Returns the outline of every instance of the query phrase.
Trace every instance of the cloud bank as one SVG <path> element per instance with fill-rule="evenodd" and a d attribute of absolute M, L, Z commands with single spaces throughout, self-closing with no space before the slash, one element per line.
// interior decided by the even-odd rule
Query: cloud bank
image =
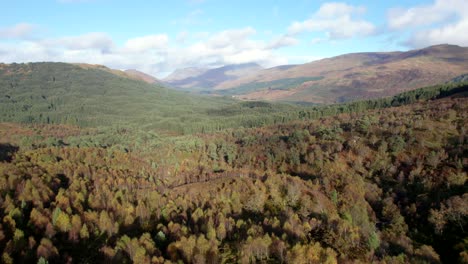
<path fill-rule="evenodd" d="M 319 9 L 311 18 L 301 22 L 293 22 L 288 29 L 289 34 L 295 35 L 301 33 L 309 31 L 324 32 L 329 39 L 333 40 L 351 38 L 357 36 L 366 36 L 371 35 L 376 32 L 376 27 L 371 23 L 360 18 L 366 11 L 366 8 L 361 6 L 354 6 L 343 3 L 331 2 L 333 3 L 323 3 Z"/>
<path fill-rule="evenodd" d="M 401 31 L 411 31 L 411 36 L 403 42 L 407 46 L 417 48 L 438 44 L 447 43 L 464 46 L 468 46 L 468 1 L 464 0 L 436 0 L 431 4 L 412 7 L 407 9 L 397 8 L 390 9 L 387 14 L 388 26 L 390 30 Z"/>
<path fill-rule="evenodd" d="M 172 40 L 165 34 L 159 34 L 149 35 L 128 39 L 121 45 L 116 44 L 112 37 L 103 32 L 94 32 L 81 35 L 55 38 L 35 39 L 24 38 L 31 34 L 33 27 L 27 24 L 19 24 L 0 30 L 0 36 L 5 39 L 16 39 L 16 42 L 0 42 L 0 60 L 7 63 L 16 62 L 44 61 L 82 62 L 107 65 L 114 68 L 121 69 L 136 68 L 159 77 L 160 73 L 168 73 L 176 68 L 196 66 L 219 66 L 227 64 L 235 64 L 251 62 L 256 62 L 266 66 L 270 66 L 289 63 L 287 58 L 277 55 L 274 51 L 282 47 L 298 44 L 297 40 L 291 37 L 281 37 L 273 39 L 269 42 L 254 39 L 257 35 L 256 30 L 250 27 L 226 30 L 210 34 L 204 34 L 202 39 L 186 46 L 179 46 L 175 44 L 188 37 L 189 33 L 184 32 Z"/>
<path fill-rule="evenodd" d="M 259 33 L 255 28 L 249 26 L 212 32 L 199 32 L 181 31 L 173 36 L 163 33 L 143 35 L 118 42 L 106 32 L 89 32 L 84 34 L 56 37 L 41 36 L 42 28 L 38 25 L 24 22 L 0 28 L 0 62 L 10 63 L 15 62 L 48 61 L 81 62 L 101 64 L 118 69 L 135 68 L 156 76 L 161 77 L 179 68 L 194 67 L 213 67 L 232 64 L 255 62 L 267 67 L 291 63 L 300 63 L 312 57 L 307 54 L 283 54 L 282 50 L 300 45 L 311 46 L 342 42 L 355 39 L 364 39 L 373 41 L 382 35 L 389 42 L 398 42 L 399 46 L 417 48 L 446 43 L 468 46 L 468 0 L 435 0 L 428 4 L 402 8 L 395 7 L 387 10 L 384 25 L 377 25 L 367 19 L 368 11 L 365 6 L 353 5 L 341 2 L 325 2 L 305 20 L 291 22 L 285 25 L 284 33 L 277 35 Z M 172 22 L 176 24 L 189 25 L 202 23 L 200 16 L 205 13 L 200 9 L 196 9 L 184 18 Z M 64 3 L 82 2 L 91 0 L 57 0 Z M 205 1 L 186 0 L 193 4 L 201 4 Z"/>

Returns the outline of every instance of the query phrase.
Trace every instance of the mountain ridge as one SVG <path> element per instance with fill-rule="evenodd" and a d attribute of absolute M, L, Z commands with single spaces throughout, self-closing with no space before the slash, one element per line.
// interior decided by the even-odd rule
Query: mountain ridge
<path fill-rule="evenodd" d="M 165 85 L 179 90 L 200 93 L 204 93 L 216 96 L 229 96 L 244 100 L 256 100 L 298 102 L 318 104 L 325 104 L 375 98 L 395 95 L 402 92 L 426 86 L 444 83 L 458 76 L 468 73 L 468 48 L 455 45 L 443 44 L 414 50 L 404 51 L 378 52 L 362 52 L 345 54 L 297 65 L 282 65 L 265 69 L 255 63 L 233 64 L 211 69 L 197 68 L 188 68 L 177 70 L 167 77 L 161 80 L 137 70 L 117 70 L 101 65 L 82 63 L 74 63 L 70 64 L 85 69 L 98 69 L 112 74 L 116 76 L 145 82 L 149 84 Z"/>
<path fill-rule="evenodd" d="M 348 101 L 392 95 L 419 87 L 443 83 L 459 75 L 468 72 L 468 48 L 446 44 L 433 46 L 421 49 L 402 52 L 366 52 L 346 54 L 285 68 L 274 67 L 262 70 L 253 75 L 239 78 L 221 83 L 214 89 L 220 94 L 233 94 L 240 99 L 249 100 L 296 101 L 303 101 L 315 103 L 331 103 Z M 312 78 L 313 76 L 318 79 L 313 81 L 305 81 L 292 87 L 281 87 L 277 89 L 270 89 L 269 83 L 285 79 L 304 78 Z"/>
<path fill-rule="evenodd" d="M 172 74 L 162 80 L 169 86 L 181 89 L 189 89 L 202 88 L 206 90 L 212 89 L 222 83 L 230 80 L 234 80 L 240 77 L 249 75 L 264 68 L 255 63 L 245 63 L 243 64 L 231 64 L 211 69 L 187 68 L 184 70 L 177 70 Z"/>
<path fill-rule="evenodd" d="M 189 67 L 185 68 L 177 69 L 170 74 L 166 77 L 162 79 L 165 82 L 179 81 L 188 78 L 201 75 L 202 74 L 208 70 L 210 69 L 206 68 L 192 67 Z"/>
<path fill-rule="evenodd" d="M 155 77 L 153 76 L 138 70 L 134 69 L 127 69 L 129 70 L 125 70 L 124 72 L 131 77 L 144 81 L 150 84 L 161 84 L 161 81 Z"/>
<path fill-rule="evenodd" d="M 96 69 L 105 71 L 121 77 L 124 77 L 129 78 L 135 80 L 143 81 L 149 84 L 160 84 L 161 82 L 160 80 L 155 77 L 151 75 L 135 69 L 131 69 L 123 70 L 113 69 L 106 66 L 100 64 L 78 63 L 70 63 L 71 65 L 75 65 L 80 67 L 84 69 Z"/>

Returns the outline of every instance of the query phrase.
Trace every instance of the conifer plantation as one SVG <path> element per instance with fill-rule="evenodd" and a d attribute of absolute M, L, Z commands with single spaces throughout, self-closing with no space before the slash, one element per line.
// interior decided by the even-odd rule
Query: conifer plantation
<path fill-rule="evenodd" d="M 236 100 L 228 97 L 211 97 L 197 96 L 117 75 L 108 70 L 56 63 L 0 65 L 0 263 L 468 263 L 468 205 L 467 182 L 468 160 L 468 105 L 466 76 L 462 76 L 449 83 L 422 88 L 385 98 L 320 106 Z"/>

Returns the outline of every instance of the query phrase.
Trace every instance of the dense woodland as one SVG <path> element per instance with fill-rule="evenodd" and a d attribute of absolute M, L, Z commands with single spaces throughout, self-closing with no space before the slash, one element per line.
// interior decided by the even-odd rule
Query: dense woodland
<path fill-rule="evenodd" d="M 468 198 L 467 189 L 468 153 L 468 112 L 467 83 L 460 83 L 424 88 L 390 98 L 321 107 L 283 105 L 274 113 L 276 105 L 262 102 L 231 102 L 205 108 L 194 113 L 204 120 L 216 116 L 212 129 L 192 121 L 178 123 L 192 128 L 185 130 L 146 126 L 143 130 L 135 128 L 139 121 L 124 127 L 125 119 L 117 126 L 97 126 L 90 123 L 72 124 L 55 120 L 16 120 L 28 115 L 53 114 L 55 110 L 34 112 L 8 111 L 2 100 L 2 120 L 10 122 L 0 123 L 0 251 L 2 263 L 166 263 L 173 262 L 204 263 L 468 263 Z M 86 112 L 76 112 L 77 120 L 90 120 Z M 14 101 L 9 106 L 24 102 L 12 95 Z M 117 117 L 111 113 L 107 117 L 96 116 L 97 120 Z M 202 98 L 197 100 L 227 100 Z M 243 113 L 251 113 L 242 119 Z"/>

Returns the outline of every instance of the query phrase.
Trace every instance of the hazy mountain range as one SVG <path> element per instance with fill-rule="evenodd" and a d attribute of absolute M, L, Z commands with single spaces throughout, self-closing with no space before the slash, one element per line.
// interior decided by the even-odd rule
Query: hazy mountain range
<path fill-rule="evenodd" d="M 256 64 L 229 65 L 213 69 L 206 69 L 190 68 L 178 70 L 163 80 L 167 86 L 188 90 L 201 91 L 216 95 L 230 95 L 246 100 L 301 101 L 316 103 L 328 103 L 341 102 L 365 98 L 373 98 L 393 95 L 403 91 L 414 89 L 418 87 L 436 84 L 445 82 L 468 71 L 468 48 L 454 45 L 439 45 L 417 50 L 412 50 L 405 52 L 375 52 L 346 54 L 298 65 L 286 65 L 265 69 Z"/>
<path fill-rule="evenodd" d="M 109 68 L 105 66 L 81 63 L 75 65 L 85 69 L 101 70 L 123 78 L 142 81 L 149 84 L 156 84 L 180 90 L 217 96 L 226 96 L 238 98 L 244 100 L 258 100 L 314 103 L 318 104 L 342 102 L 395 95 L 401 92 L 431 85 L 441 84 L 468 72 L 468 48 L 454 45 L 438 45 L 422 49 L 403 52 L 375 52 L 346 54 L 298 65 L 284 65 L 265 69 L 255 63 L 228 65 L 212 69 L 204 68 L 187 68 L 178 70 L 161 80 L 150 75 L 134 69 L 122 71 Z"/>
<path fill-rule="evenodd" d="M 134 69 L 128 69 L 130 70 L 125 70 L 125 73 L 133 78 L 145 81 L 146 82 L 152 84 L 157 83 L 161 83 L 161 81 L 154 77 L 150 75 Z"/>
<path fill-rule="evenodd" d="M 189 68 L 177 70 L 172 74 L 163 80 L 167 85 L 178 88 L 187 89 L 212 89 L 230 81 L 236 80 L 240 78 L 253 75 L 264 68 L 255 63 L 247 63 L 245 64 L 240 64 L 228 65 L 221 67 L 212 69 L 200 68 Z"/>

